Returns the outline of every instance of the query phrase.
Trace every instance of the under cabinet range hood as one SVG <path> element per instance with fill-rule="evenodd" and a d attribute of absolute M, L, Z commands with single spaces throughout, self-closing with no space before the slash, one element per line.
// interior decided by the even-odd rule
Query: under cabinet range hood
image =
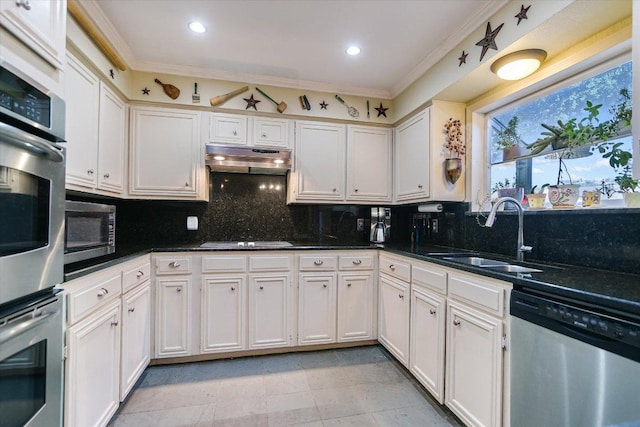
<path fill-rule="evenodd" d="M 206 163 L 212 171 L 225 172 L 282 175 L 286 174 L 291 168 L 291 150 L 284 148 L 271 148 L 228 146 L 212 144 L 206 144 Z"/>

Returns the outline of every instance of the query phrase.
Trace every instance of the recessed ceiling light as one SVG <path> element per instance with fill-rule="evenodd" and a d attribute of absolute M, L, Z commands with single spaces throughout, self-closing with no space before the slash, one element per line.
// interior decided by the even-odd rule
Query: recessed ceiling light
<path fill-rule="evenodd" d="M 355 46 L 349 46 L 351 47 L 347 48 L 346 53 L 353 56 L 358 55 L 361 51 L 361 49 L 357 46 L 353 45 Z"/>
<path fill-rule="evenodd" d="M 194 32 L 198 33 L 202 33 L 206 32 L 206 28 L 202 23 L 195 21 L 190 23 L 189 24 L 189 28 Z"/>

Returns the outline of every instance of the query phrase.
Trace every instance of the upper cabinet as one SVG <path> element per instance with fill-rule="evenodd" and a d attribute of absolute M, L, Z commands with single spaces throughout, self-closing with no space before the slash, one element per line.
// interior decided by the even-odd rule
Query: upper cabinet
<path fill-rule="evenodd" d="M 0 24 L 51 65 L 60 70 L 64 69 L 65 55 L 66 17 L 66 0 L 0 0 Z"/>
<path fill-rule="evenodd" d="M 66 185 L 68 189 L 94 193 L 123 196 L 125 177 L 126 129 L 126 105 L 123 100 L 73 55 L 67 52 L 65 95 L 67 117 L 66 126 L 67 153 L 66 166 Z"/>
<path fill-rule="evenodd" d="M 228 145 L 243 145 L 269 147 L 289 147 L 289 125 L 290 121 L 286 119 L 259 117 L 249 117 L 240 115 L 220 113 L 210 113 L 209 136 L 209 143 Z"/>
<path fill-rule="evenodd" d="M 204 147 L 201 143 L 200 112 L 194 111 L 168 108 L 133 106 L 131 110 L 131 141 L 129 167 L 129 193 L 131 197 L 166 199 L 206 199 L 204 157 Z"/>
<path fill-rule="evenodd" d="M 465 104 L 437 101 L 433 101 L 431 106 L 402 123 L 395 131 L 395 202 L 400 203 L 408 203 L 428 201 L 463 201 L 465 196 L 465 182 L 464 159 L 462 174 L 455 184 L 449 183 L 445 177 L 444 161 L 447 157 L 444 147 L 445 141 L 444 126 L 449 118 L 460 119 L 464 125 L 465 113 Z"/>
<path fill-rule="evenodd" d="M 392 136 L 391 129 L 384 128 L 348 125 L 347 148 L 346 189 L 347 201 L 360 202 L 391 202 L 392 196 Z"/>

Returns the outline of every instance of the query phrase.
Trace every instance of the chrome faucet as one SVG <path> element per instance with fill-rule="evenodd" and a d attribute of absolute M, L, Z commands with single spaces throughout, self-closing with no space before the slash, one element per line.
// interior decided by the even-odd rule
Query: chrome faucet
<path fill-rule="evenodd" d="M 498 207 L 506 202 L 510 202 L 517 206 L 518 214 L 518 226 L 517 249 L 516 257 L 517 261 L 523 261 L 524 253 L 530 253 L 534 249 L 530 246 L 523 245 L 523 228 L 524 210 L 519 201 L 511 197 L 502 197 L 495 201 L 484 225 L 484 227 L 492 227 L 496 219 Z"/>

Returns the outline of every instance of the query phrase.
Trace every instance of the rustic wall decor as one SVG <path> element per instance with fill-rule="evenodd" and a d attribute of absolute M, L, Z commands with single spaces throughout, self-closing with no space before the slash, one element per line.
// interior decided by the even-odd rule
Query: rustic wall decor
<path fill-rule="evenodd" d="M 476 46 L 481 46 L 482 50 L 480 58 L 480 63 L 487 52 L 489 48 L 496 50 L 498 50 L 495 40 L 499 32 L 503 28 L 504 23 L 500 24 L 495 30 L 492 30 L 490 22 L 488 22 L 486 29 L 485 36 L 483 39 L 476 43 Z"/>
<path fill-rule="evenodd" d="M 147 95 L 147 97 L 150 93 L 150 89 L 149 89 L 146 87 L 142 89 L 142 93 L 143 95 Z"/>
<path fill-rule="evenodd" d="M 327 106 L 330 104 L 327 104 L 324 100 L 320 103 L 319 104 L 321 109 L 327 110 Z"/>
<path fill-rule="evenodd" d="M 466 60 L 468 55 L 468 53 L 463 50 L 461 55 L 462 56 L 458 57 L 459 63 L 459 68 L 462 64 L 466 64 Z"/>
<path fill-rule="evenodd" d="M 163 90 L 167 96 L 174 100 L 178 98 L 180 94 L 180 91 L 176 86 L 169 84 L 162 83 L 159 79 L 155 78 L 154 81 L 155 82 L 162 86 Z"/>
<path fill-rule="evenodd" d="M 530 5 L 525 8 L 524 5 L 521 5 L 521 8 L 519 13 L 515 15 L 515 19 L 516 17 L 518 20 L 517 24 L 518 26 L 523 19 L 528 19 L 527 14 L 528 10 L 530 9 L 531 5 Z"/>
<path fill-rule="evenodd" d="M 248 108 L 253 107 L 257 112 L 257 103 L 262 102 L 259 100 L 254 99 L 253 94 L 251 94 L 250 98 L 243 98 L 247 103 L 247 107 L 246 105 L 245 109 L 250 109 Z"/>
<path fill-rule="evenodd" d="M 386 119 L 386 111 L 390 108 L 386 107 L 388 108 L 383 107 L 382 101 L 380 104 L 380 107 L 375 107 L 375 108 L 378 112 L 378 113 L 377 117 L 384 116 Z"/>

